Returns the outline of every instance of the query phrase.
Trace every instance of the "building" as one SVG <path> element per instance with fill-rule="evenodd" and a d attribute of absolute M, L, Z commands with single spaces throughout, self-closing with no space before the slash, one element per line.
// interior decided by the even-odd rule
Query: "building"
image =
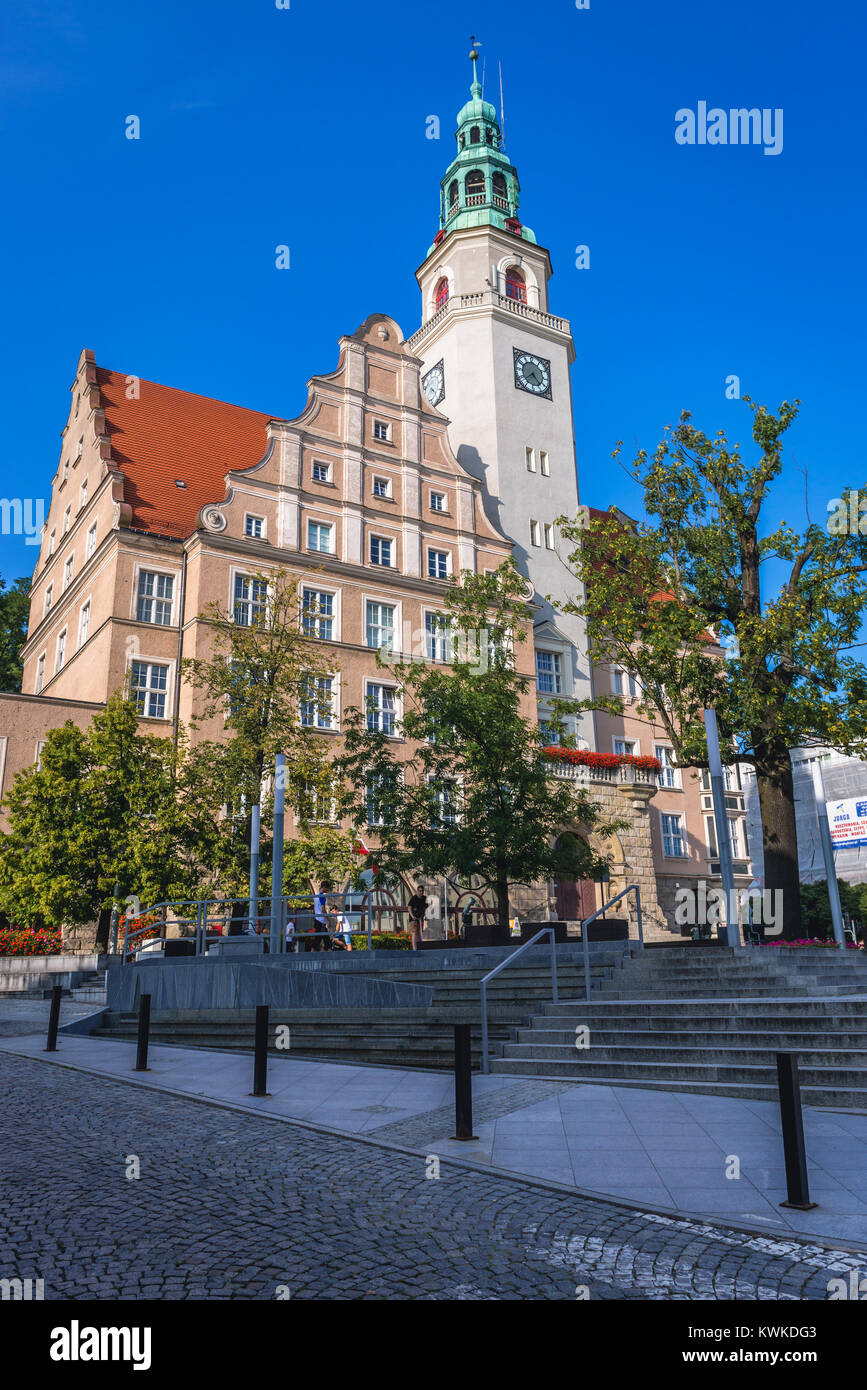
<path fill-rule="evenodd" d="M 862 759 L 845 755 L 827 747 L 791 749 L 793 772 L 800 880 L 809 883 L 827 879 L 820 836 L 811 764 L 818 756 L 822 761 L 822 775 L 826 801 L 848 800 L 867 795 L 867 763 Z M 762 874 L 763 856 L 760 810 L 754 772 L 745 766 L 743 779 L 746 794 L 747 826 L 750 853 L 757 875 Z M 842 847 L 834 853 L 837 878 L 853 883 L 867 882 L 867 846 Z"/>
<path fill-rule="evenodd" d="M 297 578 L 314 634 L 335 648 L 329 712 L 317 716 L 322 737 L 340 737 L 341 709 L 371 700 L 384 729 L 396 718 L 394 695 L 374 657 L 382 643 L 437 659 L 436 619 L 449 579 L 463 570 L 483 572 L 513 553 L 527 579 L 534 638 L 519 654 L 536 682 L 539 722 L 544 728 L 553 696 L 581 698 L 612 689 L 626 698 L 623 717 L 583 714 L 571 730 L 579 750 L 621 754 L 614 768 L 561 758 L 551 762 L 556 774 L 588 782 L 606 817 L 627 817 L 628 828 L 601 846 L 611 864 L 610 884 L 538 884 L 515 895 L 521 916 L 578 919 L 631 882 L 640 883 L 649 933 L 672 931 L 676 888 L 715 873 L 705 802 L 696 774 L 678 771 L 659 731 L 638 716 L 625 674 L 590 666 L 582 621 L 559 610 L 557 600 L 575 596 L 576 582 L 559 556 L 555 517 L 576 514 L 579 505 L 569 370 L 574 354 L 570 325 L 549 310 L 550 255 L 518 217 L 519 176 L 504 154 L 495 109 L 482 98 L 475 72 L 469 100 L 458 115 L 457 152 L 440 184 L 440 227 L 417 275 L 422 297 L 422 326 L 406 340 L 392 318 L 373 312 L 356 332 L 341 338 L 335 370 L 310 379 L 306 408 L 293 420 L 220 402 L 103 367 L 90 350 L 81 353 L 32 588 L 22 696 L 0 700 L 1 792 L 19 769 L 36 761 L 45 731 L 71 716 L 82 722 L 127 683 L 148 731 L 169 735 L 192 714 L 192 692 L 178 676 L 183 658 L 207 655 L 208 627 L 197 616 L 215 600 L 237 623 L 249 622 L 265 598 L 256 574 L 281 565 Z M 635 765 L 634 756 L 660 758 L 661 772 Z"/>

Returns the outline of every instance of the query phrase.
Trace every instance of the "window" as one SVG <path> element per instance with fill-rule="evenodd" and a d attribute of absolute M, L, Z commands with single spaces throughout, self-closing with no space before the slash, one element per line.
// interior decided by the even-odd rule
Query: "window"
<path fill-rule="evenodd" d="M 326 787 L 321 786 L 315 781 L 305 780 L 298 790 L 296 807 L 298 820 L 312 823 L 325 824 L 333 823 L 336 817 L 336 804 L 333 791 Z"/>
<path fill-rule="evenodd" d="M 392 540 L 374 536 L 370 540 L 370 564 L 392 567 Z"/>
<path fill-rule="evenodd" d="M 394 632 L 395 606 L 368 601 L 366 605 L 366 641 L 368 648 L 384 650 L 387 654 L 392 652 L 394 643 Z"/>
<path fill-rule="evenodd" d="M 536 658 L 537 687 L 540 692 L 556 694 L 562 692 L 561 655 L 550 651 L 537 650 Z"/>
<path fill-rule="evenodd" d="M 67 534 L 70 528 L 71 516 L 71 507 L 67 506 L 64 512 L 62 531 L 63 535 Z"/>
<path fill-rule="evenodd" d="M 428 551 L 428 576 L 440 579 L 444 579 L 448 577 L 449 573 L 449 552 L 430 549 Z"/>
<path fill-rule="evenodd" d="M 53 529 L 50 534 L 48 556 L 54 555 L 56 543 L 56 529 Z"/>
<path fill-rule="evenodd" d="M 246 536 L 252 538 L 262 538 L 264 534 L 264 518 L 251 514 L 245 514 L 244 532 Z"/>
<path fill-rule="evenodd" d="M 142 570 L 139 574 L 136 616 L 138 621 L 162 625 L 170 625 L 172 621 L 173 593 L 174 576 Z"/>
<path fill-rule="evenodd" d="M 235 624 L 243 626 L 254 626 L 261 621 L 266 611 L 267 597 L 267 581 L 242 575 L 236 575 L 235 580 L 233 617 Z"/>
<path fill-rule="evenodd" d="M 390 819 L 385 798 L 393 786 L 392 779 L 385 774 L 370 774 L 367 779 L 366 786 L 367 820 L 369 826 L 385 825 Z"/>
<path fill-rule="evenodd" d="M 79 494 L 79 510 L 85 507 L 87 502 L 88 488 L 88 480 L 84 479 L 80 485 Z"/>
<path fill-rule="evenodd" d="M 431 829 L 438 829 L 455 825 L 457 821 L 456 807 L 457 799 L 457 783 L 451 778 L 438 783 L 431 782 L 430 788 L 432 804 L 431 811 Z"/>
<path fill-rule="evenodd" d="M 334 529 L 333 524 L 308 521 L 308 549 L 322 553 L 333 553 L 333 533 Z"/>
<path fill-rule="evenodd" d="M 637 755 L 638 750 L 638 744 L 636 740 L 614 738 L 614 751 L 616 755 L 632 757 Z"/>
<path fill-rule="evenodd" d="M 65 627 L 59 634 L 57 639 L 56 656 L 56 665 L 55 669 L 56 673 L 61 671 L 64 666 L 67 636 L 67 630 Z"/>
<path fill-rule="evenodd" d="M 537 546 L 541 546 L 541 536 L 540 523 L 536 520 L 530 520 L 529 524 L 530 534 L 530 540 L 532 545 Z"/>
<path fill-rule="evenodd" d="M 683 837 L 682 819 L 680 815 L 663 814 L 661 818 L 663 842 L 663 852 L 666 857 L 674 857 L 683 858 L 687 857 L 686 849 Z"/>
<path fill-rule="evenodd" d="M 63 582 L 63 589 L 66 590 L 72 582 L 74 565 L 74 554 L 67 557 L 64 565 Z"/>
<path fill-rule="evenodd" d="M 373 477 L 373 491 L 374 497 L 391 497 L 391 483 L 390 479 L 379 477 Z"/>
<path fill-rule="evenodd" d="M 525 450 L 526 464 L 527 470 L 531 472 L 536 472 L 536 461 L 534 448 L 530 446 L 526 446 Z"/>
<path fill-rule="evenodd" d="M 302 592 L 302 628 L 304 635 L 329 641 L 333 640 L 334 608 L 334 595 L 327 591 L 321 591 L 305 587 Z"/>
<path fill-rule="evenodd" d="M 442 513 L 447 511 L 446 498 L 446 494 L 439 492 L 432 491 L 430 494 L 430 506 L 432 511 Z"/>
<path fill-rule="evenodd" d="M 441 277 L 436 286 L 435 291 L 435 310 L 437 311 L 445 306 L 449 299 L 449 283 L 447 277 Z M 458 195 L 458 186 L 456 180 L 450 185 L 450 206 L 457 203 Z"/>
<path fill-rule="evenodd" d="M 395 731 L 396 713 L 396 702 L 394 689 L 388 686 L 369 683 L 367 687 L 367 726 L 369 730 L 393 735 Z"/>
<path fill-rule="evenodd" d="M 332 676 L 307 677 L 303 684 L 302 696 L 300 705 L 301 726 L 322 729 L 331 729 L 335 727 L 334 712 L 334 681 Z"/>
<path fill-rule="evenodd" d="M 492 174 L 492 189 L 493 199 L 496 204 L 504 208 L 508 209 L 508 189 L 505 177 L 501 172 L 497 171 Z M 489 129 L 488 133 L 489 139 L 489 143 L 492 143 L 492 133 Z"/>
<path fill-rule="evenodd" d="M 46 590 L 44 598 L 44 606 L 43 617 L 47 615 L 51 608 L 53 596 L 53 584 L 50 584 Z"/>
<path fill-rule="evenodd" d="M 718 854 L 715 820 L 713 816 L 705 816 L 706 834 L 706 841 L 710 857 L 716 857 Z"/>
<path fill-rule="evenodd" d="M 426 652 L 428 661 L 447 662 L 451 660 L 451 638 L 449 622 L 445 615 L 436 613 L 425 613 L 425 622 Z"/>
<path fill-rule="evenodd" d="M 555 548 L 554 533 L 554 529 L 553 524 L 546 523 L 544 526 L 544 533 L 545 547 L 552 550 Z"/>
<path fill-rule="evenodd" d="M 39 656 L 37 662 L 35 680 L 35 693 L 39 694 L 43 688 L 45 671 L 45 655 L 44 653 Z"/>
<path fill-rule="evenodd" d="M 62 483 L 64 483 L 68 480 L 70 467 L 69 459 L 67 458 L 64 462 L 62 468 Z"/>
<path fill-rule="evenodd" d="M 387 422 L 376 420 L 373 425 L 373 435 L 374 439 L 387 442 L 390 438 L 391 425 Z"/>
<path fill-rule="evenodd" d="M 622 698 L 635 698 L 638 692 L 637 682 L 632 674 L 619 667 L 612 670 L 612 680 L 613 692 Z"/>
<path fill-rule="evenodd" d="M 477 144 L 481 143 L 481 134 L 479 126 L 473 126 L 470 131 L 469 140 L 470 144 Z"/>
<path fill-rule="evenodd" d="M 312 466 L 312 480 L 322 483 L 326 483 L 331 481 L 331 465 L 323 461 L 314 460 Z"/>
<path fill-rule="evenodd" d="M 87 561 L 94 553 L 96 544 L 97 524 L 94 522 L 87 531 L 85 557 Z"/>
<path fill-rule="evenodd" d="M 131 667 L 130 690 L 139 714 L 149 718 L 165 718 L 168 666 L 149 662 L 133 661 Z"/>
<path fill-rule="evenodd" d="M 737 819 L 729 817 L 728 822 L 730 844 L 732 859 L 739 859 L 742 855 L 740 829 L 741 822 Z"/>
<path fill-rule="evenodd" d="M 516 267 L 510 267 L 506 272 L 505 282 L 506 286 L 506 296 L 511 299 L 526 303 L 527 299 L 526 282 L 523 273 Z"/>
<path fill-rule="evenodd" d="M 543 721 L 539 722 L 539 740 L 543 747 L 556 746 L 561 742 L 563 735 L 563 731 L 560 726 Z"/>
<path fill-rule="evenodd" d="M 540 450 L 540 468 L 542 476 L 550 476 L 549 456 L 547 451 Z"/>
<path fill-rule="evenodd" d="M 84 645 L 88 638 L 91 609 L 91 603 L 89 599 L 82 607 L 80 611 L 79 623 L 78 640 L 77 645 L 79 649 Z"/>
<path fill-rule="evenodd" d="M 468 173 L 465 180 L 465 187 L 466 205 L 471 206 L 476 206 L 486 203 L 484 174 L 478 170 L 473 170 Z"/>
<path fill-rule="evenodd" d="M 661 769 L 657 777 L 659 787 L 678 788 L 682 787 L 680 772 L 675 763 L 673 751 L 671 747 L 664 745 L 655 745 L 654 750 L 654 755 L 661 764 Z"/>

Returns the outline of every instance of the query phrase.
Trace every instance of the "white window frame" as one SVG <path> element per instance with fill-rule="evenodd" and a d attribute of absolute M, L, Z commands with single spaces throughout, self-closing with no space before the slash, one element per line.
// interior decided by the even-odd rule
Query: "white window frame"
<path fill-rule="evenodd" d="M 43 651 L 37 658 L 34 686 L 34 693 L 39 695 L 44 687 L 45 679 L 46 653 Z"/>
<path fill-rule="evenodd" d="M 48 555 L 50 558 L 55 553 L 56 545 L 56 528 L 50 532 Z"/>
<path fill-rule="evenodd" d="M 400 650 L 400 635 L 402 631 L 402 625 L 401 604 L 393 599 L 367 595 L 363 595 L 363 633 L 364 645 L 369 651 L 383 650 L 390 652 Z M 377 646 L 370 646 L 368 639 L 370 625 L 368 609 L 372 604 L 380 608 L 391 608 L 393 612 L 392 642 L 390 646 L 383 647 L 382 642 Z M 376 626 L 380 632 L 387 631 L 380 622 Z"/>
<path fill-rule="evenodd" d="M 431 512 L 440 515 L 449 513 L 448 500 L 447 492 L 431 489 L 429 503 Z M 434 499 L 440 499 L 442 505 L 435 503 Z"/>
<path fill-rule="evenodd" d="M 76 650 L 80 650 L 89 638 L 89 634 L 90 622 L 92 614 L 92 601 L 90 596 L 80 605 Z"/>
<path fill-rule="evenodd" d="M 682 779 L 681 770 L 673 760 L 674 751 L 671 745 L 663 744 L 654 744 L 654 755 L 661 763 L 661 771 L 657 775 L 657 781 L 660 788 L 668 790 L 682 790 Z"/>
<path fill-rule="evenodd" d="M 396 555 L 396 540 L 392 537 L 386 536 L 377 532 L 369 533 L 368 562 L 376 567 L 393 569 L 398 568 L 394 562 Z M 387 546 L 389 558 L 388 563 L 373 558 L 374 550 L 374 545 L 378 546 L 381 555 L 383 545 Z"/>
<path fill-rule="evenodd" d="M 682 860 L 689 858 L 688 847 L 685 834 L 684 818 L 680 813 L 660 812 L 660 832 L 664 857 Z M 676 822 L 676 834 L 666 831 L 666 821 Z M 677 853 L 673 847 L 677 841 L 682 847 L 682 853 Z M 665 847 L 667 842 L 672 846 L 671 851 Z"/>
<path fill-rule="evenodd" d="M 332 521 L 323 521 L 312 518 L 307 518 L 306 549 L 317 554 L 336 554 L 336 524 Z M 329 545 L 327 549 L 320 546 L 313 546 L 311 542 L 311 531 L 312 527 L 317 527 L 321 537 L 322 531 L 327 530 L 329 538 Z"/>
<path fill-rule="evenodd" d="M 388 738 L 400 738 L 395 730 L 401 716 L 399 699 L 396 686 L 392 682 L 370 678 L 366 678 L 364 682 L 364 717 L 367 728 L 371 729 L 370 721 L 371 713 L 368 702 L 371 690 L 390 691 L 393 699 L 392 709 L 388 710 L 384 705 L 377 705 L 377 722 L 373 731 L 384 732 Z M 381 728 L 381 715 L 391 715 L 391 728 Z"/>
<path fill-rule="evenodd" d="M 525 446 L 525 459 L 527 472 L 536 473 L 536 462 L 535 449 L 531 446 Z"/>
<path fill-rule="evenodd" d="M 534 519 L 530 519 L 529 523 L 530 541 L 531 545 L 537 547 L 541 547 L 541 531 L 539 521 Z"/>
<path fill-rule="evenodd" d="M 392 442 L 392 426 L 391 422 L 378 418 L 374 418 L 373 423 L 372 437 L 377 442 Z"/>
<path fill-rule="evenodd" d="M 545 548 L 551 550 L 555 550 L 554 527 L 552 523 L 544 523 L 543 526 Z"/>
<path fill-rule="evenodd" d="M 620 735 L 612 735 L 612 751 L 619 756 L 641 756 L 639 739 Z M 628 749 L 618 748 L 618 744 L 627 744 L 632 746 Z"/>
<path fill-rule="evenodd" d="M 317 458 L 311 459 L 311 481 L 315 483 L 332 483 L 333 466 L 331 461 Z M 325 469 L 325 477 L 316 477 L 316 469 Z"/>
<path fill-rule="evenodd" d="M 374 498 L 383 498 L 392 499 L 393 495 L 393 488 L 391 478 L 378 474 L 372 475 L 371 488 L 371 493 Z M 378 490 L 378 485 L 382 486 Z"/>
<path fill-rule="evenodd" d="M 301 625 L 303 634 L 314 639 L 329 642 L 340 641 L 340 590 L 320 585 L 314 582 L 309 584 L 301 583 Z M 305 597 L 307 593 L 331 598 L 331 614 L 315 613 L 311 615 L 309 609 L 305 609 Z M 308 620 L 316 629 L 323 622 L 331 622 L 331 635 L 324 638 L 318 630 L 307 632 L 305 624 Z M 316 602 L 319 607 L 319 596 Z"/>
<path fill-rule="evenodd" d="M 234 569 L 230 576 L 230 590 L 229 609 L 232 623 L 241 626 L 248 628 L 252 626 L 251 620 L 253 607 L 262 608 L 267 612 L 267 606 L 271 593 L 271 587 L 267 578 L 263 581 L 261 577 L 252 575 L 247 571 L 242 569 Z M 239 597 L 237 591 L 239 580 L 249 586 L 253 584 L 254 580 L 258 583 L 265 582 L 265 595 L 254 596 L 249 587 L 243 596 Z M 244 606 L 247 616 L 247 621 L 241 624 L 237 623 L 237 609 L 239 604 Z"/>
<path fill-rule="evenodd" d="M 450 550 L 442 550 L 436 547 L 427 547 L 427 577 L 437 579 L 449 579 L 452 575 L 452 556 Z M 446 570 L 445 575 L 435 574 L 431 574 L 431 557 L 435 555 L 438 556 L 445 556 L 446 564 Z"/>
<path fill-rule="evenodd" d="M 44 597 L 43 618 L 47 616 L 51 609 L 53 598 L 53 592 L 54 586 L 52 581 L 47 587 L 45 591 Z"/>
<path fill-rule="evenodd" d="M 66 650 L 68 635 L 68 626 L 64 625 L 57 636 L 56 643 L 55 674 L 59 674 L 62 670 L 64 666 L 66 657 Z"/>
<path fill-rule="evenodd" d="M 453 652 L 452 648 L 453 640 L 452 632 L 448 629 L 441 629 L 437 631 L 431 631 L 428 626 L 429 619 L 442 619 L 448 617 L 442 611 L 431 609 L 423 609 L 426 660 L 446 664 L 451 663 Z"/>
<path fill-rule="evenodd" d="M 536 683 L 538 693 L 543 696 L 554 695 L 561 695 L 563 691 L 563 666 L 562 653 L 553 649 L 535 648 L 535 657 Z M 539 663 L 539 656 L 552 657 L 552 672 L 540 672 Z M 540 683 L 541 675 L 551 675 L 554 681 L 554 689 L 545 689 Z"/>
<path fill-rule="evenodd" d="M 178 585 L 176 581 L 178 577 L 175 571 L 159 567 L 155 568 L 143 563 L 136 565 L 134 575 L 133 610 L 132 615 L 135 621 L 142 622 L 155 627 L 170 627 L 175 625 L 176 606 Z M 168 580 L 171 584 L 171 598 L 167 599 L 155 593 L 151 595 L 140 595 L 141 580 L 144 575 L 152 575 L 157 580 Z M 165 623 L 155 622 L 153 618 L 139 617 L 139 607 L 141 599 L 150 603 L 152 613 L 157 603 L 169 603 L 169 621 Z"/>
<path fill-rule="evenodd" d="M 88 486 L 88 479 L 84 478 L 81 483 L 79 489 L 78 511 L 79 511 L 85 508 L 87 504 Z"/>
<path fill-rule="evenodd" d="M 85 560 L 89 560 L 95 552 L 97 532 L 97 522 L 93 521 L 86 534 Z"/>
<path fill-rule="evenodd" d="M 549 454 L 547 450 L 540 450 L 539 458 L 540 460 L 540 471 L 543 476 L 550 476 L 550 465 Z"/>
<path fill-rule="evenodd" d="M 64 536 L 69 532 L 71 524 L 71 505 L 69 505 L 65 508 L 61 535 Z"/>
<path fill-rule="evenodd" d="M 171 719 L 173 679 L 173 663 L 166 660 L 141 654 L 130 656 L 127 669 L 128 675 L 130 697 L 138 703 L 136 699 L 136 692 L 139 688 L 145 692 L 144 710 L 139 710 L 139 718 L 163 720 Z M 132 673 L 135 666 L 145 667 L 148 671 L 148 683 L 146 687 L 132 687 Z M 166 669 L 166 682 L 163 690 L 150 684 L 150 674 L 154 668 Z M 153 693 L 164 697 L 163 714 L 154 714 L 149 712 L 150 698 Z"/>
<path fill-rule="evenodd" d="M 620 666 L 611 667 L 612 692 L 627 702 L 637 699 L 639 695 L 639 684 L 637 678 Z M 618 685 L 624 686 L 625 690 L 619 689 Z"/>
<path fill-rule="evenodd" d="M 311 678 L 317 686 L 327 681 L 330 687 L 328 693 L 330 705 L 330 712 L 327 722 L 322 722 L 322 711 L 317 709 L 312 720 L 305 720 L 303 706 L 306 702 L 302 699 L 299 700 L 299 720 L 301 727 L 327 732 L 340 732 L 339 672 L 311 674 Z"/>
<path fill-rule="evenodd" d="M 250 539 L 265 539 L 267 526 L 266 518 L 260 514 L 245 512 L 244 519 L 244 537 Z M 255 525 L 258 524 L 258 531 L 253 531 L 249 529 L 251 524 Z"/>
<path fill-rule="evenodd" d="M 66 592 L 70 588 L 74 578 L 74 551 L 64 559 L 63 575 L 62 592 Z"/>

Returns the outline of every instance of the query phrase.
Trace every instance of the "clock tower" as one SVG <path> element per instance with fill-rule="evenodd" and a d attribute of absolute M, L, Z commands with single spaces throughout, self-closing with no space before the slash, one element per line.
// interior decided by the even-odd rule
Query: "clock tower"
<path fill-rule="evenodd" d="M 534 629 L 541 719 L 547 694 L 583 699 L 591 694 L 584 621 L 558 611 L 557 597 L 574 597 L 578 584 L 560 557 L 563 550 L 555 520 L 560 513 L 574 518 L 579 506 L 569 370 L 575 354 L 568 321 L 550 312 L 547 287 L 553 270 L 549 254 L 519 217 L 519 174 L 506 156 L 495 106 L 484 100 L 476 69 L 477 51 L 474 45 L 471 96 L 457 116 L 456 153 L 441 182 L 439 229 L 417 276 L 422 296 L 422 325 L 407 344 L 423 363 L 421 380 L 429 401 L 450 418 L 449 439 L 461 464 L 482 482 L 488 515 L 512 541 L 516 562 L 533 586 L 538 607 Z M 575 731 L 584 745 L 595 747 L 592 715 L 586 714 Z"/>

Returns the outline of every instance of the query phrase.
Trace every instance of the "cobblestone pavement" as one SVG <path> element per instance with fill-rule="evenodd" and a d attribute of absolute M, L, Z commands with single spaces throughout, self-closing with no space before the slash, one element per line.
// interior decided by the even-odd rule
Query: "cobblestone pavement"
<path fill-rule="evenodd" d="M 562 1091 L 574 1090 L 574 1083 L 566 1082 L 532 1080 L 511 1085 L 486 1095 L 474 1095 L 472 1104 L 474 1125 L 495 1120 L 550 1098 Z M 434 1140 L 446 1137 L 455 1131 L 455 1109 L 453 1103 L 401 1120 L 379 1125 L 369 1133 L 387 1142 L 416 1148 Z"/>
<path fill-rule="evenodd" d="M 0 1182 L 4 1198 L 0 1215 L 0 1277 L 44 1278 L 46 1299 L 271 1299 L 288 1296 L 299 1299 L 572 1300 L 583 1285 L 592 1299 L 825 1299 L 829 1279 L 861 1267 L 865 1257 L 795 1241 L 752 1236 L 727 1227 L 641 1212 L 442 1162 L 438 1178 L 425 1176 L 434 1166 L 424 1157 L 118 1083 L 12 1055 L 0 1055 Z M 127 1178 L 138 1159 L 140 1178 Z"/>

